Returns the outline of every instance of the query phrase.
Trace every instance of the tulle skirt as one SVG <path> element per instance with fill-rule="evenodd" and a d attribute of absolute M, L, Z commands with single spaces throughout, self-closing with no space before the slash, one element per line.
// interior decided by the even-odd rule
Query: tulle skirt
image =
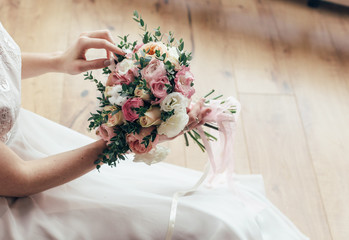
<path fill-rule="evenodd" d="M 133 163 L 131 154 L 128 160 L 119 164 L 116 168 L 102 167 L 100 172 L 95 170 L 71 182 L 35 195 L 23 198 L 10 198 L 0 197 L 0 239 L 138 239 L 142 240 L 165 239 L 168 224 L 173 192 L 191 187 L 202 176 L 200 172 L 164 163 L 160 163 L 150 166 L 143 163 Z M 267 200 L 264 193 L 262 176 L 257 175 L 234 176 L 234 190 L 225 187 L 209 188 L 203 186 L 194 194 L 180 198 L 178 207 L 173 239 L 266 240 L 303 240 L 308 239 L 277 209 Z M 18 128 L 14 138 L 9 145 L 20 157 L 26 160 L 30 160 L 44 157 L 83 146 L 95 141 L 83 135 L 26 110 L 22 109 L 18 120 Z"/>

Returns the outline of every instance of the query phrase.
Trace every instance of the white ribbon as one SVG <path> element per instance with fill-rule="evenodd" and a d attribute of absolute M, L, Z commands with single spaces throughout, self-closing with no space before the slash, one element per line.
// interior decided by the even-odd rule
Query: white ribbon
<path fill-rule="evenodd" d="M 227 138 L 229 134 L 233 141 L 236 120 L 240 111 L 240 104 L 235 98 L 229 97 L 224 101 L 216 100 L 210 101 L 208 106 L 211 107 L 211 113 L 207 117 L 208 122 L 215 122 L 219 125 L 220 129 L 220 134 L 223 138 L 223 151 L 221 153 L 219 157 L 221 163 L 218 170 L 221 174 L 228 169 L 228 174 L 232 174 L 233 168 L 232 162 L 226 163 L 233 160 L 231 155 L 228 161 L 224 148 L 227 147 L 228 140 Z M 207 139 L 202 126 L 199 126 L 197 129 L 206 149 L 210 161 L 206 165 L 205 170 L 203 174 L 196 184 L 191 188 L 187 190 L 175 192 L 172 199 L 171 211 L 170 214 L 168 227 L 166 236 L 165 240 L 170 240 L 172 239 L 175 223 L 177 212 L 178 202 L 180 197 L 187 196 L 195 192 L 205 180 L 211 169 L 213 174 L 211 181 L 213 180 L 218 172 L 217 171 L 216 159 L 212 150 L 211 145 Z M 228 110 L 235 105 L 236 111 L 235 116 Z M 229 122 L 232 131 L 228 131 L 228 127 L 222 122 Z M 232 178 L 228 177 L 228 182 Z M 229 172 L 229 168 L 231 168 Z"/>
<path fill-rule="evenodd" d="M 168 228 L 165 240 L 171 240 L 172 238 L 173 233 L 176 219 L 178 202 L 179 198 L 183 196 L 187 196 L 195 192 L 205 180 L 207 177 L 210 169 L 210 165 L 206 164 L 205 170 L 203 174 L 200 179 L 199 179 L 195 185 L 187 190 L 182 191 L 178 191 L 173 195 L 171 209 L 169 221 Z"/>

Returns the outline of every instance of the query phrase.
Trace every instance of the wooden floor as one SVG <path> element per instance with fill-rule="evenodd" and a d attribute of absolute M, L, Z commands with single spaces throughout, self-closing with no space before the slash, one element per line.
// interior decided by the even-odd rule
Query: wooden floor
<path fill-rule="evenodd" d="M 187 49 L 194 52 L 192 70 L 196 76 L 197 96 L 201 96 L 213 88 L 226 95 L 234 95 L 241 101 L 243 109 L 235 147 L 236 172 L 243 174 L 263 174 L 267 195 L 272 202 L 283 212 L 307 235 L 314 240 L 349 240 L 349 52 L 349 9 L 324 3 L 317 10 L 306 7 L 306 1 L 288 0 L 150 0 L 144 1 L 138 0 L 50 0 L 1 0 L 0 5 L 0 20 L 24 51 L 39 52 L 63 50 L 77 38 L 81 31 L 109 28 L 115 36 L 129 33 L 136 39 L 138 27 L 131 19 L 132 11 L 137 8 L 150 26 L 160 26 L 164 31 L 173 30 L 178 37 L 184 37 Z M 43 76 L 23 81 L 22 86 L 23 107 L 85 134 L 94 135 L 87 132 L 87 118 L 96 106 L 94 85 L 83 81 L 83 75 L 69 76 L 58 74 L 48 74 Z M 168 144 L 173 150 L 167 161 L 179 165 L 201 170 L 207 158 L 196 148 L 186 149 L 181 138 Z M 89 57 L 100 56 L 101 52 L 89 52 Z"/>

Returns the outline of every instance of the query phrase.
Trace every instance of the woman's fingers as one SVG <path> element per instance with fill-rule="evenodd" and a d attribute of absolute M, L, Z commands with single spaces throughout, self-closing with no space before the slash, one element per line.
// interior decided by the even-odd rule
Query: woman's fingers
<path fill-rule="evenodd" d="M 203 99 L 198 102 L 188 111 L 189 119 L 187 126 L 187 129 L 191 130 L 203 124 L 204 123 L 204 119 L 211 111 L 211 109 L 203 106 L 204 105 L 204 101 Z"/>
<path fill-rule="evenodd" d="M 193 106 L 188 112 L 189 120 L 187 125 L 189 126 L 196 122 L 199 114 L 203 105 L 203 101 L 201 100 L 199 101 L 193 105 Z"/>
<path fill-rule="evenodd" d="M 106 67 L 109 65 L 109 59 L 97 59 L 88 61 L 84 60 L 78 60 L 77 63 L 78 64 L 77 68 L 77 72 L 85 72 L 85 71 L 98 69 Z"/>
<path fill-rule="evenodd" d="M 83 50 L 92 49 L 90 48 L 99 49 L 104 49 L 108 51 L 114 52 L 120 55 L 125 55 L 125 53 L 118 47 L 107 40 L 104 39 L 92 38 L 82 36 L 81 38 L 80 36 L 79 42 L 80 48 Z"/>
<path fill-rule="evenodd" d="M 211 109 L 207 108 L 202 108 L 200 112 L 197 116 L 195 120 L 196 121 L 189 125 L 188 124 L 188 129 L 194 129 L 201 125 L 205 123 L 205 120 L 204 120 L 207 115 L 211 112 Z"/>
<path fill-rule="evenodd" d="M 83 33 L 79 36 L 85 36 L 91 38 L 104 39 L 108 41 L 112 44 L 115 45 L 115 42 L 109 30 L 98 30 L 96 31 Z M 107 54 L 107 55 L 108 60 L 111 56 L 113 52 L 106 50 Z M 117 53 L 121 55 L 123 54 L 119 53 Z"/>
<path fill-rule="evenodd" d="M 104 39 L 115 45 L 115 42 L 113 38 L 112 37 L 111 32 L 110 34 L 109 30 L 98 30 L 96 31 L 83 33 L 82 32 L 80 36 L 86 36 L 91 38 L 95 38 Z"/>

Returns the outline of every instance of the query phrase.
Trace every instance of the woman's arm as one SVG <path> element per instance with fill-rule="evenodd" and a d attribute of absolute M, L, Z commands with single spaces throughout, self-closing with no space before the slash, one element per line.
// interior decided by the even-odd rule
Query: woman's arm
<path fill-rule="evenodd" d="M 19 197 L 28 196 L 68 182 L 79 177 L 95 168 L 94 162 L 107 146 L 103 140 L 100 140 L 80 148 L 41 159 L 30 161 L 24 161 L 9 148 L 4 143 L 0 142 L 0 196 L 10 196 Z"/>
<path fill-rule="evenodd" d="M 22 79 L 37 76 L 49 72 L 59 72 L 71 74 L 78 74 L 82 72 L 94 69 L 99 69 L 110 65 L 109 59 L 112 53 L 117 53 L 121 55 L 125 54 L 122 50 L 115 45 L 110 33 L 107 29 L 99 31 L 89 32 L 81 34 L 78 40 L 69 48 L 65 52 L 45 53 L 22 53 Z M 93 49 L 91 48 L 100 49 L 105 49 L 107 54 L 107 58 L 96 59 L 87 61 L 85 55 L 88 49 Z"/>
<path fill-rule="evenodd" d="M 28 196 L 68 182 L 81 176 L 95 168 L 94 162 L 106 147 L 106 143 L 102 140 L 100 140 L 80 148 L 41 159 L 29 161 L 24 161 L 9 148 L 5 144 L 0 141 L 0 196 L 12 196 L 19 197 Z M 188 110 L 189 118 L 188 129 L 192 129 L 201 125 L 205 117 L 211 110 L 203 106 L 203 101 L 199 101 L 192 108 Z M 171 140 L 163 137 L 161 141 Z"/>

